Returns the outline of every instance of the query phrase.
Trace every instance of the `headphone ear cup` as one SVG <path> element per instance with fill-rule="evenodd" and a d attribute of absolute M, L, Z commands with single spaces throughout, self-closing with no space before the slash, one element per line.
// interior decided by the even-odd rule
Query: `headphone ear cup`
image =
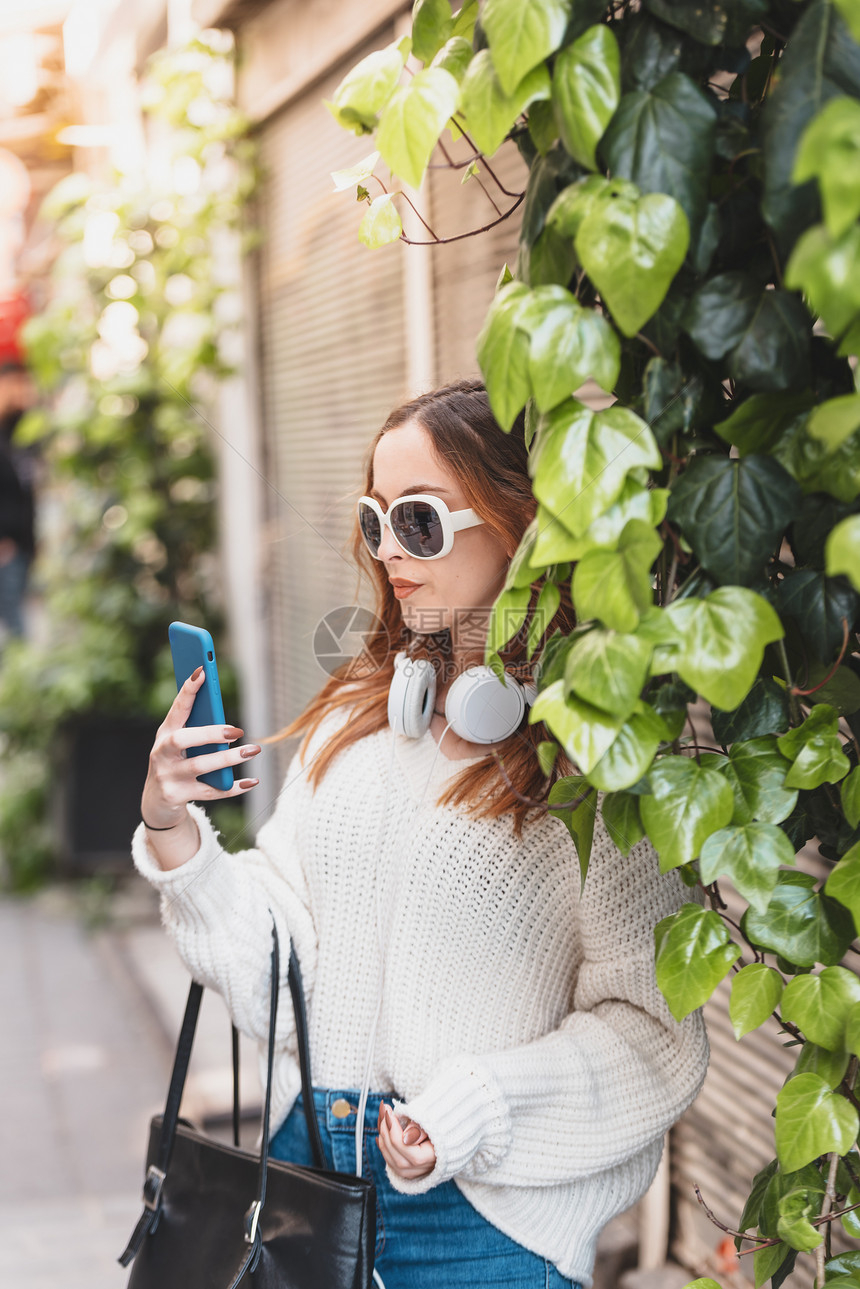
<path fill-rule="evenodd" d="M 388 720 L 393 731 L 408 738 L 420 738 L 429 727 L 432 718 L 436 691 L 436 674 L 431 662 L 426 659 L 409 659 L 402 650 L 395 656 L 395 668 L 388 695 Z"/>
<path fill-rule="evenodd" d="M 489 666 L 475 666 L 466 669 L 451 685 L 446 698 L 446 719 L 458 736 L 472 743 L 489 744 L 504 740 L 518 729 L 526 710 L 526 696 L 523 686 L 511 676 L 504 685 Z"/>

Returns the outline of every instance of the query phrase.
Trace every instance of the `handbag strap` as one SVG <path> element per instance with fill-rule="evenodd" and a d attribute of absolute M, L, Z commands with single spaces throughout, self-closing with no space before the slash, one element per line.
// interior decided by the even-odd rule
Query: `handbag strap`
<path fill-rule="evenodd" d="M 160 1209 L 162 1190 L 170 1162 L 203 990 L 200 984 L 192 981 L 180 1033 L 163 1117 L 156 1162 L 148 1167 L 143 1189 L 144 1210 L 119 1261 L 121 1265 L 128 1266 L 139 1250 L 146 1235 L 156 1224 Z M 266 1081 L 257 1195 L 245 1215 L 245 1239 L 251 1245 L 258 1243 L 259 1218 L 265 1199 L 268 1163 L 271 1096 L 280 971 L 280 952 L 277 931 L 273 918 L 272 935 L 270 1004 Z M 299 964 L 291 945 L 288 981 L 294 1008 L 305 1114 L 316 1167 L 326 1168 L 319 1130 L 314 1114 L 306 1013 Z M 238 1068 L 237 1053 L 234 1046 L 234 1114 L 238 1104 Z"/>

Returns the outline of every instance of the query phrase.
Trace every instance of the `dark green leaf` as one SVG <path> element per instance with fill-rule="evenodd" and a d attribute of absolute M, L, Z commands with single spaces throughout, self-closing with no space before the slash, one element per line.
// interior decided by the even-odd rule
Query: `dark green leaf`
<path fill-rule="evenodd" d="M 771 1179 L 778 1172 L 778 1161 L 773 1159 L 755 1175 L 750 1191 L 737 1227 L 741 1232 L 745 1232 L 751 1228 L 759 1226 L 762 1206 L 764 1197 Z M 741 1248 L 741 1242 L 736 1238 L 735 1243 L 737 1248 Z"/>
<path fill-rule="evenodd" d="M 737 708 L 728 712 L 717 710 L 712 711 L 712 727 L 718 742 L 725 746 L 737 741 L 756 738 L 768 734 L 782 734 L 788 726 L 788 701 L 785 689 L 768 677 L 760 677 L 755 683 L 747 696 Z"/>
<path fill-rule="evenodd" d="M 757 1289 L 771 1281 L 771 1289 L 778 1289 L 778 1284 L 782 1284 L 782 1279 L 778 1279 L 777 1273 L 787 1266 L 791 1270 L 797 1255 L 787 1244 L 781 1242 L 777 1245 L 766 1247 L 754 1253 L 753 1257 L 754 1271 L 754 1281 Z"/>
<path fill-rule="evenodd" d="M 594 171 L 596 148 L 618 104 L 620 93 L 620 57 L 617 42 L 611 30 L 603 23 L 588 28 L 580 37 L 560 51 L 553 70 L 552 97 L 559 133 L 566 149 L 583 167 Z"/>
<path fill-rule="evenodd" d="M 683 904 L 678 912 L 662 920 L 655 929 L 656 969 L 657 982 L 675 1019 L 679 1021 L 705 1003 L 740 955 L 740 949 L 730 940 L 727 929 L 719 915 L 712 911 L 706 911 L 697 904 Z"/>
<path fill-rule="evenodd" d="M 763 118 L 764 173 L 763 214 L 775 231 L 783 253 L 788 251 L 802 229 L 815 220 L 818 206 L 818 194 L 813 181 L 796 187 L 791 179 L 799 142 L 806 128 L 827 101 L 843 93 L 856 98 L 860 93 L 860 47 L 851 38 L 843 20 L 833 5 L 825 0 L 815 0 L 800 17 L 781 61 L 778 82 L 766 101 Z"/>
<path fill-rule="evenodd" d="M 814 688 L 817 701 L 832 706 L 840 716 L 850 715 L 860 710 L 860 679 L 849 666 L 838 666 L 835 671 L 822 663 L 814 663 L 810 665 L 808 683 L 810 687 Z"/>
<path fill-rule="evenodd" d="M 829 664 L 841 648 L 843 637 L 843 619 L 851 629 L 860 608 L 860 597 L 840 579 L 826 578 L 823 573 L 808 568 L 788 571 L 779 588 L 778 602 L 781 613 L 794 620 L 805 643 L 819 661 Z"/>
<path fill-rule="evenodd" d="M 682 0 L 647 0 L 647 7 L 655 16 L 685 32 L 695 40 L 709 46 L 732 45 L 743 39 L 758 17 L 763 17 L 767 10 L 767 5 L 760 0 L 737 0 L 732 4 L 691 5 Z"/>
<path fill-rule="evenodd" d="M 674 70 L 649 91 L 641 90 L 624 95 L 605 135 L 602 148 L 607 164 L 614 175 L 634 181 L 643 192 L 670 194 L 682 206 L 695 233 L 706 206 L 716 119 L 716 113 L 707 98 L 685 74 Z"/>
<path fill-rule="evenodd" d="M 831 1089 L 838 1087 L 845 1075 L 849 1061 L 849 1052 L 842 1050 L 833 1052 L 808 1041 L 802 1047 L 793 1074 L 812 1073 L 822 1078 Z"/>
<path fill-rule="evenodd" d="M 728 442 L 737 446 L 742 456 L 752 453 L 767 453 L 788 426 L 800 416 L 804 415 L 814 404 L 814 396 L 810 393 L 795 394 L 781 393 L 753 394 L 736 406 L 728 418 L 714 426 L 715 431 Z"/>
<path fill-rule="evenodd" d="M 760 667 L 766 645 L 780 639 L 783 633 L 782 625 L 773 609 L 761 596 L 743 587 L 725 586 L 713 591 L 702 600 L 696 599 L 677 601 L 665 612 L 671 629 L 678 633 L 673 667 L 683 679 L 714 706 L 732 711 L 748 693 Z"/>
<path fill-rule="evenodd" d="M 838 965 L 854 935 L 854 928 L 850 914 L 833 900 L 815 891 L 815 878 L 808 874 L 790 871 L 781 871 L 766 914 L 762 915 L 751 908 L 743 915 L 742 924 L 745 932 L 753 943 L 764 949 L 777 954 L 799 967 L 808 968 L 820 962 L 826 965 Z"/>
<path fill-rule="evenodd" d="M 797 297 L 784 290 L 766 290 L 761 294 L 754 314 L 740 342 L 728 357 L 728 374 L 732 380 L 756 392 L 802 389 L 808 382 L 810 373 L 809 350 L 812 321 L 803 304 Z"/>
<path fill-rule="evenodd" d="M 518 274 L 533 287 L 554 284 L 565 286 L 570 280 L 577 266 L 575 251 L 571 241 L 559 235 L 553 228 L 546 225 L 530 248 L 522 244 L 519 249 L 518 264 Z M 597 321 L 605 321 L 592 310 L 583 310 Z"/>
<path fill-rule="evenodd" d="M 713 833 L 730 822 L 733 810 L 733 798 L 730 786 L 716 770 L 703 768 L 690 758 L 679 756 L 666 756 L 661 759 L 649 774 L 652 792 L 640 799 L 640 814 L 649 838 L 659 854 L 661 871 L 665 872 L 697 858 L 706 839 Z"/>
<path fill-rule="evenodd" d="M 645 836 L 640 816 L 638 799 L 636 795 L 626 791 L 605 794 L 602 804 L 602 816 L 609 837 L 624 856 L 628 855 L 633 846 Z"/>
<path fill-rule="evenodd" d="M 683 318 L 683 326 L 703 354 L 710 359 L 718 359 L 739 344 L 753 319 L 762 292 L 760 282 L 748 273 L 732 271 L 717 276 L 704 283 L 691 297 Z"/>
<path fill-rule="evenodd" d="M 585 779 L 579 776 L 570 776 L 558 780 L 553 784 L 548 798 L 549 812 L 553 817 L 561 819 L 570 832 L 576 848 L 580 866 L 581 882 L 585 882 L 592 845 L 597 803 L 597 793 L 590 788 Z M 552 809 L 554 805 L 576 801 L 580 796 L 582 800 L 574 808 Z"/>
<path fill-rule="evenodd" d="M 843 1275 L 850 1276 L 860 1272 L 860 1251 L 848 1251 L 828 1260 L 825 1266 L 826 1280 L 828 1284 L 834 1277 Z"/>
<path fill-rule="evenodd" d="M 531 104 L 528 115 L 528 126 L 530 135 L 534 144 L 541 156 L 546 156 L 558 137 L 558 132 L 554 113 L 551 102 L 539 100 Z"/>
<path fill-rule="evenodd" d="M 680 526 L 703 566 L 722 583 L 749 585 L 759 578 L 764 564 L 800 502 L 800 489 L 783 467 L 769 457 L 749 456 L 740 461 L 718 456 L 695 456 L 673 487 L 668 510 L 669 519 Z"/>
<path fill-rule="evenodd" d="M 731 784 L 735 799 L 734 823 L 748 823 L 754 820 L 775 824 L 780 823 L 790 815 L 797 801 L 797 790 L 787 790 L 784 785 L 790 764 L 779 751 L 774 736 L 734 743 L 722 772 Z M 793 859 L 783 860 L 790 864 Z"/>

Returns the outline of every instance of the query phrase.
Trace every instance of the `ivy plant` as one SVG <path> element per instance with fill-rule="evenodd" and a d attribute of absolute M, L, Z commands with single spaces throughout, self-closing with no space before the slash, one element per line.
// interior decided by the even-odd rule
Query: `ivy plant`
<path fill-rule="evenodd" d="M 832 1257 L 831 1230 L 860 1233 L 857 1068 L 860 1051 L 860 988 L 854 969 L 860 909 L 860 400 L 855 377 L 860 337 L 860 16 L 856 0 L 744 0 L 713 6 L 690 0 L 488 0 L 452 10 L 449 0 L 415 0 L 412 37 L 370 55 L 348 74 L 327 106 L 344 128 L 373 138 L 374 153 L 335 181 L 368 205 L 358 235 L 371 248 L 403 237 L 400 214 L 430 163 L 459 167 L 496 197 L 500 221 L 522 207 L 518 262 L 504 271 L 476 346 L 494 412 L 505 430 L 525 411 L 537 518 L 523 540 L 491 625 L 487 655 L 493 664 L 531 597 L 568 582 L 579 623 L 574 634 L 549 637 L 533 720 L 543 722 L 578 770 L 553 790 L 586 873 L 593 831 L 581 817 L 589 793 L 621 850 L 647 836 L 665 872 L 680 870 L 691 898 L 656 928 L 656 976 L 676 1019 L 701 1006 L 731 973 L 731 1019 L 738 1039 L 775 1015 L 797 1051 L 797 1066 L 775 1103 L 775 1160 L 754 1180 L 746 1210 L 727 1230 L 751 1262 L 756 1285 L 783 1283 L 800 1251 L 814 1254 L 816 1286 L 860 1284 L 860 1251 Z M 506 193 L 492 165 L 498 147 L 517 147 L 529 167 L 525 193 Z M 731 881 L 747 907 L 738 925 L 727 917 L 718 883 Z M 613 397 L 609 409 L 594 412 L 577 394 L 589 379 Z M 815 871 L 797 853 L 816 839 Z M 443 242 L 424 219 L 428 242 Z"/>
<path fill-rule="evenodd" d="M 34 885 L 49 871 L 55 848 L 45 821 L 59 735 L 81 717 L 99 713 L 161 718 L 175 692 L 166 628 L 174 618 L 207 623 L 217 634 L 221 622 L 215 560 L 215 464 L 204 408 L 216 379 L 234 370 L 229 336 L 240 318 L 235 285 L 218 265 L 240 234 L 241 211 L 254 186 L 257 164 L 245 121 L 231 104 L 231 55 L 216 32 L 211 38 L 155 57 L 148 70 L 145 101 L 151 116 L 170 126 L 171 151 L 160 183 L 122 175 L 100 183 L 79 172 L 64 178 L 47 197 L 41 216 L 52 223 L 60 249 L 51 273 L 47 301 L 25 328 L 26 352 L 43 397 L 18 428 L 16 439 L 40 444 L 54 521 L 46 527 L 35 574 L 44 611 L 36 639 L 7 645 L 0 674 L 0 732 L 4 738 L 4 782 L 0 790 L 0 839 L 8 883 L 19 888 Z M 233 684 L 228 666 L 221 671 L 229 702 Z"/>

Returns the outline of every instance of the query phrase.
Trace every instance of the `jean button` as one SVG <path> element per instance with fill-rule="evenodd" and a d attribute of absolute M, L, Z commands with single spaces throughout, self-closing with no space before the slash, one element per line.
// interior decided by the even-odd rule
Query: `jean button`
<path fill-rule="evenodd" d="M 349 1102 L 342 1098 L 339 1098 L 332 1103 L 331 1111 L 335 1118 L 340 1119 L 344 1119 L 354 1112 L 354 1107 L 351 1106 Z"/>

